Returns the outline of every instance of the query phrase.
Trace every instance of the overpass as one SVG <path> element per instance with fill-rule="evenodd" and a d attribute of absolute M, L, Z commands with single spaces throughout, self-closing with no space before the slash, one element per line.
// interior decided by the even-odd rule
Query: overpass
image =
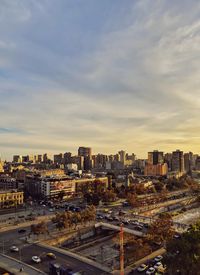
<path fill-rule="evenodd" d="M 100 223 L 96 223 L 95 226 L 94 224 L 95 228 L 102 227 L 108 228 L 113 230 L 120 231 L 120 226 L 112 224 L 113 223 L 98 222 Z M 143 232 L 128 228 L 129 227 L 123 227 L 123 231 L 127 233 L 132 234 L 139 237 L 143 237 L 145 234 Z"/>

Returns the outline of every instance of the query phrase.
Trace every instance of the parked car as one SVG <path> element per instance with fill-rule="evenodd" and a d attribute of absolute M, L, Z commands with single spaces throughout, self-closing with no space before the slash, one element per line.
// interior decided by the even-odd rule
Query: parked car
<path fill-rule="evenodd" d="M 158 256 L 154 258 L 155 263 L 156 262 L 160 262 L 163 258 L 163 256 L 159 255 Z"/>
<path fill-rule="evenodd" d="M 163 265 L 162 264 L 161 262 L 157 262 L 154 266 L 154 267 L 156 270 Z"/>
<path fill-rule="evenodd" d="M 155 269 L 152 267 L 151 267 L 146 271 L 146 275 L 150 275 L 155 273 Z"/>
<path fill-rule="evenodd" d="M 79 207 L 75 207 L 75 212 L 81 212 L 81 208 Z"/>
<path fill-rule="evenodd" d="M 141 264 L 137 269 L 138 272 L 142 272 L 146 270 L 148 267 L 146 264 Z"/>
<path fill-rule="evenodd" d="M 26 231 L 26 229 L 20 229 L 19 228 L 18 233 L 25 233 Z"/>
<path fill-rule="evenodd" d="M 122 203 L 123 207 L 127 207 L 130 206 L 129 202 L 126 201 Z"/>
<path fill-rule="evenodd" d="M 74 213 L 75 209 L 75 206 L 71 205 L 71 207 L 70 205 L 68 209 L 70 210 L 68 211 L 73 211 Z"/>
<path fill-rule="evenodd" d="M 10 251 L 13 252 L 19 252 L 19 248 L 18 247 L 13 245 L 13 246 L 10 247 Z"/>
<path fill-rule="evenodd" d="M 36 263 L 40 263 L 41 262 L 41 258 L 37 256 L 33 256 L 32 259 L 33 262 Z"/>

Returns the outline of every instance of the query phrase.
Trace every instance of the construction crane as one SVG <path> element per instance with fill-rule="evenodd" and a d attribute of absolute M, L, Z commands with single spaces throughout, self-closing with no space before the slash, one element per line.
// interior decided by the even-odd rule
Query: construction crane
<path fill-rule="evenodd" d="M 120 275 L 124 275 L 124 233 L 123 224 L 121 224 L 120 229 Z"/>

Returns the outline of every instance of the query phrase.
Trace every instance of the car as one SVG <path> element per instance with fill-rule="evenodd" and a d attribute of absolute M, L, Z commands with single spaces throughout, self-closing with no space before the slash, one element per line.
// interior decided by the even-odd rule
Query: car
<path fill-rule="evenodd" d="M 79 207 L 75 207 L 75 212 L 81 212 L 81 208 Z"/>
<path fill-rule="evenodd" d="M 155 273 L 155 269 L 152 267 L 151 267 L 146 271 L 146 275 L 150 275 Z"/>
<path fill-rule="evenodd" d="M 104 218 L 101 214 L 97 214 L 97 219 L 102 220 Z"/>
<path fill-rule="evenodd" d="M 143 229 L 143 227 L 139 225 L 138 226 L 134 226 L 134 230 L 138 231 L 142 231 Z"/>
<path fill-rule="evenodd" d="M 156 270 L 163 265 L 162 264 L 161 262 L 157 262 L 154 266 L 154 267 Z"/>
<path fill-rule="evenodd" d="M 26 232 L 26 229 L 19 229 L 18 232 L 19 233 L 21 234 Z"/>
<path fill-rule="evenodd" d="M 180 236 L 182 235 L 176 234 L 172 237 L 174 237 L 174 239 L 178 239 L 182 237 Z"/>
<path fill-rule="evenodd" d="M 133 225 L 139 225 L 139 222 L 135 220 L 132 220 L 131 223 Z"/>
<path fill-rule="evenodd" d="M 40 263 L 41 262 L 41 258 L 37 256 L 33 256 L 32 259 L 33 262 L 36 263 Z"/>
<path fill-rule="evenodd" d="M 50 252 L 46 254 L 47 257 L 51 259 L 55 259 L 54 260 L 56 259 L 56 255 L 53 253 Z"/>
<path fill-rule="evenodd" d="M 148 223 L 144 223 L 143 225 L 145 228 L 149 228 L 149 224 Z"/>
<path fill-rule="evenodd" d="M 146 270 L 148 267 L 146 264 L 141 264 L 137 269 L 138 272 L 142 272 Z"/>
<path fill-rule="evenodd" d="M 126 201 L 122 203 L 123 208 L 124 207 L 126 207 L 130 206 L 129 202 Z"/>
<path fill-rule="evenodd" d="M 129 220 L 123 220 L 123 222 L 126 226 L 127 225 L 129 224 Z"/>
<path fill-rule="evenodd" d="M 74 212 L 75 212 L 75 206 L 72 205 L 68 207 L 68 210 Z"/>
<path fill-rule="evenodd" d="M 13 252 L 19 252 L 19 248 L 16 246 L 14 245 L 10 247 L 10 251 Z"/>
<path fill-rule="evenodd" d="M 155 263 L 156 262 L 160 262 L 163 258 L 163 256 L 159 255 L 158 256 L 154 258 Z"/>
<path fill-rule="evenodd" d="M 116 221 L 120 221 L 119 217 L 113 216 L 113 220 Z"/>

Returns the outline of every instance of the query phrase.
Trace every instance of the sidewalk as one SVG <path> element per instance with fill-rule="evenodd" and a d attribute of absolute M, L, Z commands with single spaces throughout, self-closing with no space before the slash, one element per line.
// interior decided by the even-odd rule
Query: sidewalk
<path fill-rule="evenodd" d="M 0 266 L 9 272 L 13 273 L 17 275 L 42 275 L 47 274 L 31 266 L 21 262 L 8 256 L 1 254 L 0 255 Z M 22 266 L 23 266 L 24 270 L 25 271 L 21 272 L 19 271 Z"/>
<path fill-rule="evenodd" d="M 55 215 L 51 214 L 50 215 L 40 216 L 37 217 L 36 220 L 23 222 L 18 224 L 19 225 L 9 225 L 2 227 L 0 227 L 0 232 L 2 232 L 9 231 L 14 229 L 18 229 L 22 227 L 32 226 L 30 225 L 35 224 L 37 224 L 42 221 L 49 222 L 52 218 Z"/>

